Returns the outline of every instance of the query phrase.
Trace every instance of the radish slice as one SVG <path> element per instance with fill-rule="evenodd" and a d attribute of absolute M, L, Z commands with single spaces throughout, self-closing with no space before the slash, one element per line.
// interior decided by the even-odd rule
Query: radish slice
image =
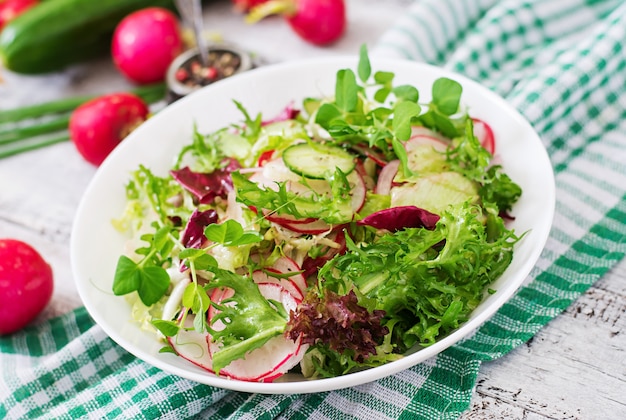
<path fill-rule="evenodd" d="M 181 329 L 175 337 L 166 337 L 169 343 L 176 352 L 177 355 L 202 368 L 214 374 L 212 368 L 212 357 L 207 342 L 209 334 L 201 334 L 192 330 L 189 331 Z M 193 328 L 193 322 L 195 315 L 189 314 L 185 320 L 184 327 L 189 328 Z M 187 310 L 184 309 L 178 319 L 180 320 Z"/>
<path fill-rule="evenodd" d="M 271 161 L 275 152 L 274 150 L 270 150 L 263 152 L 259 157 L 257 162 L 257 166 L 260 167 L 264 166 L 267 162 Z"/>
<path fill-rule="evenodd" d="M 411 137 L 422 136 L 430 137 L 438 140 L 443 142 L 447 142 L 450 140 L 440 133 L 425 127 L 421 126 L 412 127 Z"/>
<path fill-rule="evenodd" d="M 412 172 L 420 174 L 433 173 L 441 172 L 446 170 L 447 164 L 445 157 L 445 153 L 448 148 L 449 142 L 432 137 L 423 135 L 417 135 L 408 140 L 404 145 L 407 157 L 406 166 Z"/>
<path fill-rule="evenodd" d="M 263 173 L 264 177 L 270 180 L 274 183 L 277 182 L 294 181 L 298 182 L 301 178 L 301 176 L 291 171 L 285 164 L 281 156 L 281 158 L 276 159 L 266 162 L 263 167 Z"/>
<path fill-rule="evenodd" d="M 261 347 L 249 352 L 244 359 L 236 359 L 227 366 L 220 370 L 220 374 L 235 379 L 247 381 L 263 381 L 275 378 L 285 373 L 300 362 L 308 345 L 302 345 L 299 339 L 295 342 L 281 335 L 272 338 Z M 273 283 L 259 283 L 258 287 L 262 295 L 268 299 L 274 300 L 282 303 L 287 312 L 294 311 L 300 301 L 287 290 L 279 284 Z M 219 345 L 209 340 L 209 350 L 211 355 L 219 350 Z M 212 323 L 212 329 L 219 330 L 225 326 L 220 320 Z M 233 295 L 232 289 L 224 289 L 221 301 Z M 211 318 L 218 312 L 210 312 Z"/>
<path fill-rule="evenodd" d="M 414 150 L 415 148 L 423 146 L 423 145 L 430 146 L 435 150 L 439 152 L 445 152 L 448 147 L 448 142 L 442 140 L 434 137 L 422 135 L 418 135 L 412 137 L 406 141 L 404 145 L 407 152 Z"/>
<path fill-rule="evenodd" d="M 494 155 L 495 151 L 495 139 L 493 131 L 489 124 L 488 124 L 482 120 L 476 118 L 472 118 L 473 124 L 474 134 L 480 142 L 481 146 L 487 150 L 490 154 Z"/>
<path fill-rule="evenodd" d="M 228 297 L 232 297 L 233 293 L 232 289 L 215 288 L 211 292 L 210 297 L 210 301 L 218 303 L 227 298 Z M 207 320 L 210 321 L 217 312 L 217 309 L 211 305 L 208 309 L 207 314 Z M 224 295 L 228 292 L 231 294 L 227 296 Z"/>
<path fill-rule="evenodd" d="M 366 186 L 362 174 L 357 171 L 354 171 L 346 177 L 352 187 L 351 196 L 352 194 L 352 209 L 354 213 L 356 213 L 361 210 L 366 200 Z"/>
<path fill-rule="evenodd" d="M 278 191 L 278 186 L 275 181 L 266 177 L 264 171 L 259 171 L 254 173 L 254 174 L 250 176 L 249 181 L 256 183 L 260 187 L 266 189 L 271 189 L 275 191 Z"/>
<path fill-rule="evenodd" d="M 393 184 L 393 181 L 397 173 L 399 168 L 400 162 L 399 160 L 393 160 L 383 167 L 379 175 L 376 187 L 375 192 L 380 195 L 389 195 Z"/>
<path fill-rule="evenodd" d="M 295 232 L 305 234 L 318 234 L 330 231 L 333 227 L 324 221 L 319 219 L 309 223 L 300 224 L 286 223 L 284 227 Z"/>
<path fill-rule="evenodd" d="M 270 221 L 284 226 L 284 224 L 301 224 L 308 223 L 312 222 L 316 220 L 315 218 L 310 218 L 296 219 L 293 215 L 287 214 L 283 214 L 279 215 L 264 209 L 263 214 L 266 219 Z"/>
<path fill-rule="evenodd" d="M 295 261 L 290 258 L 282 256 L 273 265 L 274 269 L 281 273 L 295 273 L 301 271 L 302 269 Z M 289 279 L 293 281 L 299 289 L 302 295 L 304 295 L 308 286 L 305 277 L 301 274 L 297 274 L 289 277 Z"/>
<path fill-rule="evenodd" d="M 269 284 L 267 283 L 277 284 L 281 286 L 291 294 L 295 298 L 301 300 L 304 298 L 303 293 L 299 286 L 295 282 L 289 278 L 284 278 L 274 277 L 271 275 L 273 271 L 276 275 L 284 274 L 277 270 L 270 268 L 263 270 L 257 270 L 253 272 L 252 277 L 255 282 L 260 285 L 263 284 Z"/>

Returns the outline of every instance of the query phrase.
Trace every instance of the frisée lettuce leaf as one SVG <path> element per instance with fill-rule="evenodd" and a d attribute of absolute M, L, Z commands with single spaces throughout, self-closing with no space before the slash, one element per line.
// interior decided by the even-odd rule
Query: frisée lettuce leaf
<path fill-rule="evenodd" d="M 384 311 L 383 326 L 390 325 L 392 347 L 386 349 L 390 353 L 404 353 L 415 345 L 428 346 L 444 335 L 459 327 L 483 299 L 486 287 L 501 275 L 508 266 L 513 256 L 513 248 L 518 239 L 514 232 L 507 230 L 502 222 L 495 222 L 499 235 L 488 235 L 480 207 L 467 204 L 452 206 L 443 214 L 433 230 L 421 228 L 409 228 L 381 236 L 373 243 L 354 243 L 347 237 L 348 252 L 331 260 L 319 271 L 319 294 L 332 293 L 349 294 L 356 290 L 356 296 L 362 296 L 361 300 L 374 300 L 373 311 Z M 346 361 L 344 356 L 323 350 L 324 364 L 318 366 L 318 374 L 335 375 L 343 373 L 347 367 L 354 368 L 356 360 Z M 327 348 L 330 341 L 320 343 L 320 347 Z M 385 356 L 378 347 L 378 358 Z"/>

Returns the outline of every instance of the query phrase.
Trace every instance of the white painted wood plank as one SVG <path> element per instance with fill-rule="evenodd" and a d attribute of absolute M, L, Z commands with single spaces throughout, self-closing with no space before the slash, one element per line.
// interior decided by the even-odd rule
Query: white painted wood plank
<path fill-rule="evenodd" d="M 554 319 L 529 342 L 499 360 L 483 364 L 480 372 L 471 410 L 461 418 L 466 419 L 516 418 L 577 419 L 626 419 L 626 283 L 625 279 L 626 261 L 624 261 L 575 302 L 560 316 Z"/>

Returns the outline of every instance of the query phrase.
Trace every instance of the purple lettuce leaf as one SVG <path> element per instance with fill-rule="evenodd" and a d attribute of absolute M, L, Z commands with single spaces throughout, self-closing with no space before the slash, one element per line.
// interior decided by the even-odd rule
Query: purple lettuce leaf
<path fill-rule="evenodd" d="M 216 170 L 210 173 L 204 173 L 194 172 L 188 167 L 170 171 L 171 176 L 197 198 L 201 204 L 210 204 L 218 197 L 225 198 L 229 192 L 233 190 L 233 184 L 231 176 L 232 172 L 240 168 L 240 166 L 236 160 L 230 159 L 227 166 Z"/>
<path fill-rule="evenodd" d="M 356 224 L 370 226 L 379 229 L 385 229 L 393 232 L 408 228 L 417 228 L 422 227 L 430 230 L 434 229 L 436 224 L 439 220 L 440 216 L 418 207 L 414 206 L 400 206 L 381 210 L 373 213 L 367 216 Z"/>
<path fill-rule="evenodd" d="M 217 212 L 212 209 L 200 212 L 196 209 L 192 214 L 183 232 L 181 239 L 181 243 L 187 248 L 201 248 L 204 243 L 207 239 L 204 234 L 205 227 L 218 221 Z"/>

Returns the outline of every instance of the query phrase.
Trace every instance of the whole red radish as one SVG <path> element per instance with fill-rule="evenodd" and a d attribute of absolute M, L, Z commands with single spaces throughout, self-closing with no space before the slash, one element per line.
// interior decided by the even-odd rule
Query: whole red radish
<path fill-rule="evenodd" d="M 169 66 L 176 56 L 180 55 L 184 45 L 178 17 L 167 9 L 156 7 L 150 7 L 131 13 L 122 20 L 115 29 L 112 40 L 112 57 L 116 66 L 123 75 L 133 82 L 140 84 L 145 84 L 163 81 Z"/>
<path fill-rule="evenodd" d="M 71 138 L 79 152 L 88 162 L 98 166 L 109 154 L 130 132 L 147 119 L 149 113 L 149 109 L 145 102 L 137 96 L 129 93 L 114 93 L 93 99 L 76 108 L 70 117 L 69 128 Z"/>
<path fill-rule="evenodd" d="M 0 335 L 10 334 L 21 329 L 38 316 L 51 299 L 53 288 L 53 275 L 51 267 L 33 247 L 21 241 L 13 239 L 0 239 L 0 303 Z"/>
<path fill-rule="evenodd" d="M 247 16 L 247 22 L 253 23 L 267 16 L 274 14 L 282 14 L 295 32 L 304 40 L 316 45 L 326 45 L 337 41 L 344 33 L 347 27 L 345 0 L 269 0 L 252 8 Z"/>
<path fill-rule="evenodd" d="M 5 0 L 0 2 L 0 32 L 6 24 L 31 8 L 39 4 L 39 0 Z"/>

